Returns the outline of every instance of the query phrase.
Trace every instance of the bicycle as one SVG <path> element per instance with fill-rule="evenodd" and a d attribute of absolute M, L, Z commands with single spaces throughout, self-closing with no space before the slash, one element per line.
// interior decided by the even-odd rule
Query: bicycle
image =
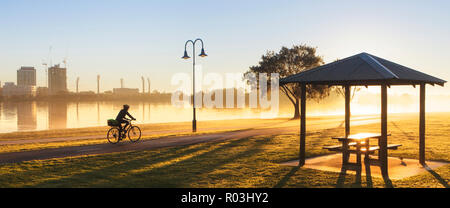
<path fill-rule="evenodd" d="M 111 126 L 107 134 L 107 138 L 108 140 L 111 144 L 115 144 L 119 142 L 123 139 L 128 135 L 129 140 L 132 142 L 136 142 L 140 140 L 142 134 L 140 128 L 137 126 L 132 125 L 131 121 L 133 120 L 129 119 L 124 119 L 130 122 L 127 128 L 122 130 L 122 132 L 120 132 L 119 126 L 122 124 L 118 123 L 115 119 L 109 119 L 108 122 L 108 126 Z"/>

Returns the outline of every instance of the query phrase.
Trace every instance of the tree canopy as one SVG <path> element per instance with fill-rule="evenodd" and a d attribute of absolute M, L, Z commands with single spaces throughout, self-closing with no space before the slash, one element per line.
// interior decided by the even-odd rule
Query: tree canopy
<path fill-rule="evenodd" d="M 251 73 L 259 74 L 260 73 L 278 73 L 280 78 L 283 78 L 321 65 L 324 63 L 322 57 L 316 54 L 316 48 L 305 45 L 294 45 L 292 48 L 282 47 L 279 52 L 269 51 L 264 54 L 258 64 L 250 67 L 246 74 Z M 280 90 L 287 96 L 295 108 L 294 119 L 301 117 L 299 111 L 300 95 L 301 93 L 299 84 L 295 83 L 291 83 L 280 86 Z M 313 86 L 307 86 L 307 98 L 310 99 L 320 100 L 329 95 L 331 89 L 326 86 L 315 85 Z"/>

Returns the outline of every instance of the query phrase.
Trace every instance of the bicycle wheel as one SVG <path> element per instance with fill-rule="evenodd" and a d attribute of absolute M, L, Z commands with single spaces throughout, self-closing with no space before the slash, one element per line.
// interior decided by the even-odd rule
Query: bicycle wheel
<path fill-rule="evenodd" d="M 141 131 L 139 127 L 137 126 L 131 126 L 133 127 L 129 128 L 128 133 L 128 138 L 133 142 L 137 142 L 141 137 Z"/>
<path fill-rule="evenodd" d="M 115 127 L 114 127 L 110 129 L 109 130 L 107 134 L 107 138 L 108 140 L 111 144 L 115 144 L 119 142 L 119 129 Z"/>

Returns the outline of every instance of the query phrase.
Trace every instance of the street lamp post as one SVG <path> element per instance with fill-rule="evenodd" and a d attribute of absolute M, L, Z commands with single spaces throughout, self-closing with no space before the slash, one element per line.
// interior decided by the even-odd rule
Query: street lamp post
<path fill-rule="evenodd" d="M 197 41 L 200 41 L 202 46 L 201 53 L 198 55 L 201 57 L 205 57 L 207 56 L 204 50 L 204 48 L 203 41 L 200 39 L 198 38 L 193 41 L 191 40 L 186 41 L 185 45 L 185 49 L 184 54 L 182 58 L 185 59 L 189 59 L 190 57 L 188 56 L 186 48 L 188 43 L 192 43 L 193 53 L 193 94 L 192 99 L 193 111 L 192 130 L 194 132 L 196 132 L 196 117 L 195 98 L 195 45 Z"/>

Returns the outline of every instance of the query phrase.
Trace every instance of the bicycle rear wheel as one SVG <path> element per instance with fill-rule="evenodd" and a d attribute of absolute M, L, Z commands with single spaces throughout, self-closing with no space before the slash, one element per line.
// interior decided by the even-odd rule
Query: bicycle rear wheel
<path fill-rule="evenodd" d="M 108 141 L 112 144 L 115 144 L 119 142 L 119 129 L 115 127 L 112 128 L 108 131 L 107 136 Z"/>
<path fill-rule="evenodd" d="M 141 137 L 141 131 L 139 127 L 137 126 L 132 126 L 128 131 L 128 138 L 129 138 L 131 142 L 137 142 Z"/>

